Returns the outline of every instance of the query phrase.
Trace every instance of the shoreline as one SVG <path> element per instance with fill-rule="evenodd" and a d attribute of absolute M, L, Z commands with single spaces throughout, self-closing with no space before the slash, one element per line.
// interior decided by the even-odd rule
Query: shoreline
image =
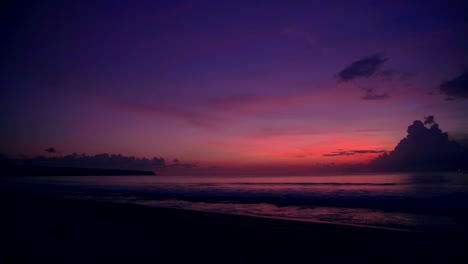
<path fill-rule="evenodd" d="M 126 204 L 142 206 L 147 206 L 152 208 L 163 209 L 170 209 L 187 211 L 192 212 L 201 212 L 213 214 L 218 214 L 223 215 L 227 217 L 232 215 L 239 216 L 255 218 L 275 220 L 281 221 L 302 223 L 319 224 L 335 226 L 346 226 L 360 228 L 367 228 L 372 229 L 394 231 L 401 232 L 424 233 L 424 231 L 420 230 L 414 230 L 401 228 L 397 228 L 381 226 L 365 225 L 348 223 L 344 223 L 327 221 L 307 219 L 280 217 L 271 216 L 259 215 L 244 213 L 227 213 L 205 210 L 182 208 L 169 207 L 152 205 L 148 205 L 139 203 L 123 202 L 115 201 L 117 202 L 107 201 L 101 201 L 104 202 L 111 203 Z M 92 199 L 80 198 L 75 198 L 80 199 L 94 201 L 96 201 Z M 70 197 L 69 199 L 76 199 Z"/>
<path fill-rule="evenodd" d="M 211 262 L 252 262 L 279 261 L 298 262 L 305 259 L 314 260 L 310 262 L 326 262 L 357 261 L 366 263 L 385 262 L 389 263 L 434 262 L 456 263 L 460 260 L 468 260 L 465 250 L 467 243 L 466 235 L 459 236 L 400 231 L 343 225 L 274 219 L 170 208 L 160 208 L 145 205 L 51 197 L 46 195 L 4 192 L 0 195 L 3 214 L 1 227 L 3 251 L 0 255 L 0 260 L 11 260 L 12 264 L 41 260 L 61 262 L 81 262 L 103 258 L 114 261 L 143 262 L 150 260 L 166 260 L 172 262 L 198 261 Z"/>

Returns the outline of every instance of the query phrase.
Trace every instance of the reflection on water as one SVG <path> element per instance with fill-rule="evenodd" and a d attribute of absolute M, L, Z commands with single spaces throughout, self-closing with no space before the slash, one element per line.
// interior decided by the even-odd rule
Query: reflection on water
<path fill-rule="evenodd" d="M 129 176 L 95 177 L 40 177 L 6 178 L 1 180 L 7 188 L 35 188 L 40 184 L 41 189 L 75 197 L 136 203 L 149 205 L 226 213 L 293 219 L 305 221 L 318 221 L 410 229 L 465 229 L 468 215 L 468 175 L 454 173 L 410 174 L 393 173 L 395 174 L 331 176 L 303 176 L 267 177 L 263 176 L 193 177 Z"/>

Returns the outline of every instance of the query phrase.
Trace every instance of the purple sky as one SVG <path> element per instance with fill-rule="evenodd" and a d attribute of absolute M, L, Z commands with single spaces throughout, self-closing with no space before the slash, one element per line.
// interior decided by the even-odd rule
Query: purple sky
<path fill-rule="evenodd" d="M 391 150 L 406 133 L 407 125 L 428 115 L 434 115 L 441 128 L 455 138 L 466 138 L 468 131 L 468 91 L 466 77 L 457 79 L 468 71 L 468 26 L 466 1 L 335 1 L 35 1 L 30 4 L 14 4 L 8 7 L 1 31 L 4 41 L 1 69 L 2 105 L 0 144 L 2 153 L 31 155 L 44 154 L 44 148 L 52 146 L 62 154 L 74 152 L 93 154 L 106 152 L 138 156 L 174 158 L 204 166 L 244 166 L 272 164 L 294 165 L 367 161 L 379 154 L 372 153 L 343 156 L 323 156 L 338 151 L 367 150 Z"/>

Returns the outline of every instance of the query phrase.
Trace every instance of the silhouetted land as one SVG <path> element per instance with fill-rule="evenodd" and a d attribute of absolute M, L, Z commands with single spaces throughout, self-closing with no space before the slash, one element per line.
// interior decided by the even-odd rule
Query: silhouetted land
<path fill-rule="evenodd" d="M 280 262 L 285 263 L 338 263 L 467 263 L 467 237 L 465 231 L 455 234 L 420 233 L 327 224 L 298 222 L 211 213 L 148 207 L 140 205 L 123 204 L 56 198 L 49 195 L 29 193 L 1 193 L 0 200 L 2 214 L 0 263 L 37 263 L 41 262 L 80 263 L 100 262 L 113 263 L 117 262 L 136 263 L 146 262 L 153 263 L 209 262 L 216 263 L 234 262 L 241 263 L 253 262 L 258 263 Z"/>
<path fill-rule="evenodd" d="M 0 166 L 0 175 L 9 176 L 108 176 L 131 175 L 155 175 L 155 173 L 151 171 L 132 170 L 110 169 L 83 168 L 63 167 L 42 166 L 36 165 L 6 165 L 4 166 Z"/>

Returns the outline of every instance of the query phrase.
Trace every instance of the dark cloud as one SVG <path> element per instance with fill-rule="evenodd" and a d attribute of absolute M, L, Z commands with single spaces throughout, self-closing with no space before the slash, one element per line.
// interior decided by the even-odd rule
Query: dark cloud
<path fill-rule="evenodd" d="M 433 115 L 429 115 L 429 116 L 424 117 L 424 123 L 422 124 L 426 125 L 435 124 L 434 116 Z"/>
<path fill-rule="evenodd" d="M 385 150 L 350 150 L 346 151 L 340 151 L 323 154 L 322 156 L 334 157 L 335 156 L 347 156 L 363 154 L 373 154 L 384 153 L 387 151 Z"/>
<path fill-rule="evenodd" d="M 48 147 L 50 148 L 46 148 L 45 151 L 49 153 L 56 153 L 56 149 L 52 147 Z"/>
<path fill-rule="evenodd" d="M 216 128 L 223 124 L 226 120 L 210 113 L 206 113 L 189 109 L 175 108 L 154 104 L 148 104 L 135 102 L 122 99 L 117 97 L 97 95 L 95 94 L 88 94 L 85 99 L 94 101 L 100 104 L 105 104 L 120 110 L 152 115 L 159 116 L 165 116 L 177 118 L 198 126 L 208 128 Z"/>
<path fill-rule="evenodd" d="M 453 140 L 466 147 L 468 147 L 468 133 L 466 132 L 464 133 L 455 133 L 451 134 L 449 138 Z"/>
<path fill-rule="evenodd" d="M 468 99 L 468 71 L 465 71 L 465 72 L 451 80 L 441 83 L 438 88 L 441 92 L 448 96 L 449 100 L 453 100 L 455 98 L 464 99 Z"/>
<path fill-rule="evenodd" d="M 341 151 L 339 152 L 335 152 L 323 154 L 322 156 L 327 156 L 331 157 L 338 156 L 343 156 L 354 155 L 345 151 Z"/>
<path fill-rule="evenodd" d="M 389 81 L 391 80 L 399 82 L 400 85 L 402 81 L 407 85 L 409 85 L 405 82 L 415 75 L 407 72 L 403 72 L 391 69 L 382 69 L 383 65 L 390 59 L 386 57 L 385 58 L 384 53 L 376 53 L 353 62 L 337 74 L 338 80 L 345 82 L 353 81 L 354 85 L 360 88 L 364 93 L 360 98 L 364 100 L 384 100 L 390 98 L 389 92 L 377 92 L 375 88 L 369 88 L 354 81 L 357 79 L 373 79 L 377 78 L 385 81 Z"/>
<path fill-rule="evenodd" d="M 434 116 L 431 115 L 426 117 L 424 122 L 417 120 L 407 128 L 407 136 L 401 140 L 392 152 L 388 155 L 385 153 L 374 160 L 370 165 L 377 169 L 390 170 L 451 170 L 466 169 L 468 162 L 468 150 L 456 142 L 449 139 L 448 134 L 441 130 L 434 120 Z M 431 127 L 426 127 L 429 123 Z"/>
<path fill-rule="evenodd" d="M 382 66 L 388 59 L 383 56 L 383 53 L 378 53 L 358 60 L 353 62 L 348 66 L 339 72 L 338 75 L 339 79 L 343 81 L 349 81 L 358 78 L 368 78 L 378 73 Z"/>
<path fill-rule="evenodd" d="M 189 169 L 193 168 L 198 167 L 196 164 L 188 163 L 182 163 L 179 159 L 175 158 L 174 160 L 173 158 L 172 164 L 167 165 L 167 168 L 180 168 Z"/>
<path fill-rule="evenodd" d="M 382 93 L 376 93 L 374 89 L 370 88 L 363 89 L 365 92 L 364 96 L 361 97 L 361 99 L 366 100 L 384 100 L 390 98 L 390 95 L 387 93 L 386 92 Z"/>
<path fill-rule="evenodd" d="M 382 70 L 376 73 L 376 75 L 378 75 L 386 79 L 398 79 L 402 81 L 406 81 L 412 78 L 415 74 L 406 72 L 400 72 L 400 71 L 385 69 L 387 70 Z"/>

